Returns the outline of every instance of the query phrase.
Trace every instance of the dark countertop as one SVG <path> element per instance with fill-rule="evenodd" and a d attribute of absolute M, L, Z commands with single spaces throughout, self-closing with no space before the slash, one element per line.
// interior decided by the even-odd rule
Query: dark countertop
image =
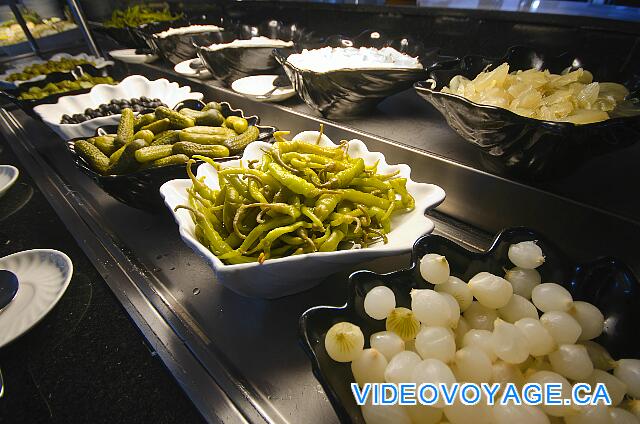
<path fill-rule="evenodd" d="M 68 289 L 55 308 L 38 324 L 24 335 L 0 350 L 0 364 L 5 384 L 5 395 L 0 401 L 0 423 L 43 423 L 108 422 L 201 423 L 203 419 L 130 320 L 126 312 L 22 167 L 5 141 L 0 138 L 0 163 L 17 165 L 21 173 L 17 182 L 0 201 L 0 257 L 19 251 L 36 248 L 51 248 L 63 251 L 73 260 L 74 274 Z"/>

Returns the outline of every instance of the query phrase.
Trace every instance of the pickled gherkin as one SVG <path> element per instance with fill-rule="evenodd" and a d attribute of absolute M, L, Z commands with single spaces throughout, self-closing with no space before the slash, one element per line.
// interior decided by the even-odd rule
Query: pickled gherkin
<path fill-rule="evenodd" d="M 188 117 L 176 111 L 174 111 L 164 106 L 160 106 L 155 109 L 155 115 L 157 119 L 168 119 L 170 124 L 171 128 L 176 129 L 182 129 L 190 127 L 194 127 L 195 123 L 194 119 Z"/>
<path fill-rule="evenodd" d="M 79 140 L 74 143 L 75 150 L 79 156 L 86 160 L 89 165 L 96 171 L 102 174 L 104 174 L 109 166 L 109 158 L 95 146 L 86 140 Z"/>
<path fill-rule="evenodd" d="M 135 118 L 134 115 L 133 110 L 129 108 L 124 108 L 121 113 L 121 116 L 117 131 L 117 135 L 115 141 L 115 145 L 122 146 L 127 144 L 133 140 L 134 130 L 134 122 Z"/>

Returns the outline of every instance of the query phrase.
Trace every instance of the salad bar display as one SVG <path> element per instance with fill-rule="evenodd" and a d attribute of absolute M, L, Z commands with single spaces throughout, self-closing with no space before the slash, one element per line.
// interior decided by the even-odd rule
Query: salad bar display
<path fill-rule="evenodd" d="M 138 5 L 119 11 L 95 28 L 124 48 L 149 50 L 161 58 L 156 63 L 108 61 L 95 56 L 60 54 L 15 66 L 2 74 L 1 133 L 73 236 L 206 420 L 232 422 L 452 423 L 640 423 L 640 347 L 635 332 L 640 321 L 637 243 L 640 233 L 636 193 L 631 189 L 624 213 L 618 204 L 578 201 L 554 190 L 583 167 L 629 153 L 640 137 L 640 104 L 636 70 L 544 54 L 530 47 L 513 47 L 500 59 L 479 55 L 456 56 L 407 36 L 392 37 L 372 28 L 351 38 L 277 19 L 242 20 L 235 16 L 190 16 L 187 10 Z M 568 400 L 577 385 L 603 383 L 611 399 L 610 405 L 465 404 L 441 400 L 429 405 L 383 405 L 356 399 L 371 384 L 497 384 L 522 388 L 528 384 L 555 384 Z M 263 94 L 234 92 L 242 78 L 269 81 Z M 264 101 L 285 86 L 299 95 L 298 99 Z M 10 178 L 0 179 L 0 194 L 10 190 L 19 173 L 8 168 Z M 0 313 L 0 327 L 21 312 L 9 298 L 9 314 Z M 470 163 L 454 156 L 469 144 Z M 191 73 L 173 70 L 185 62 Z M 213 80 L 198 78 L 205 69 Z"/>

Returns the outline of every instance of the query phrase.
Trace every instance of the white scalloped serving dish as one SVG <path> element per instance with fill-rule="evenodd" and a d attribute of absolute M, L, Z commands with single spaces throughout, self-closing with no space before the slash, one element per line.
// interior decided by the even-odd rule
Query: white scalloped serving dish
<path fill-rule="evenodd" d="M 46 78 L 46 75 L 40 75 L 28 80 L 16 81 L 7 81 L 8 76 L 13 73 L 20 72 L 26 67 L 34 64 L 45 63 L 50 60 L 58 60 L 64 58 L 85 59 L 94 63 L 94 68 L 101 69 L 107 66 L 115 65 L 113 61 L 91 55 L 84 53 L 73 55 L 66 53 L 58 53 L 47 60 L 39 59 L 35 59 L 23 62 L 1 74 L 0 75 L 0 83 L 12 87 L 17 87 L 22 84 L 38 81 Z"/>
<path fill-rule="evenodd" d="M 425 216 L 425 211 L 440 204 L 445 198 L 445 191 L 437 185 L 413 182 L 410 177 L 411 170 L 407 164 L 388 165 L 383 154 L 369 151 L 361 140 L 350 140 L 348 150 L 351 157 L 362 157 L 368 166 L 379 160 L 378 171 L 383 174 L 399 171 L 399 176 L 407 178 L 407 189 L 415 199 L 415 209 L 407 213 L 394 215 L 392 219 L 392 230 L 388 235 L 388 244 L 381 243 L 365 248 L 327 252 L 318 252 L 267 260 L 263 264 L 255 263 L 232 265 L 226 265 L 207 248 L 198 241 L 195 235 L 195 225 L 189 212 L 183 209 L 173 210 L 178 205 L 188 204 L 186 189 L 191 186 L 191 181 L 187 179 L 171 180 L 161 186 L 160 192 L 178 225 L 180 234 L 185 243 L 206 260 L 213 270 L 217 280 L 226 287 L 242 295 L 263 298 L 276 298 L 304 291 L 320 283 L 324 278 L 353 264 L 370 260 L 379 257 L 402 254 L 410 251 L 416 239 L 432 231 L 434 227 L 433 222 Z M 252 160 L 259 160 L 271 145 L 263 142 L 253 142 L 246 148 L 242 158 L 238 160 L 221 163 L 222 168 L 238 166 L 241 159 L 245 164 Z M 212 188 L 218 189 L 217 171 L 209 164 L 203 164 L 198 167 L 197 177 L 205 177 L 205 183 Z M 317 140 L 319 133 L 315 131 L 307 131 L 297 135 L 294 139 L 313 143 Z M 326 146 L 337 146 L 327 137 L 323 135 L 320 144 Z"/>
<path fill-rule="evenodd" d="M 190 86 L 181 86 L 177 83 L 171 82 L 164 78 L 152 81 L 141 75 L 134 75 L 126 78 L 116 85 L 100 84 L 93 87 L 89 93 L 62 97 L 55 104 L 43 104 L 35 107 L 34 110 L 46 124 L 65 140 L 80 137 L 89 137 L 94 135 L 97 128 L 106 125 L 116 125 L 120 119 L 120 114 L 96 118 L 77 124 L 60 124 L 61 117 L 65 114 L 71 115 L 84 112 L 86 108 L 94 108 L 104 103 L 108 103 L 113 99 L 129 99 L 143 96 L 161 99 L 170 109 L 183 100 L 190 99 L 202 100 L 204 94 L 197 92 L 191 92 Z"/>
<path fill-rule="evenodd" d="M 56 250 L 46 249 L 35 249 L 19 252 L 0 258 L 0 269 L 12 271 L 17 277 L 19 282 L 19 287 L 15 297 L 0 313 L 0 347 L 4 346 L 30 329 L 42 319 L 57 304 L 69 285 L 73 272 L 73 264 L 69 257 L 65 254 Z"/>

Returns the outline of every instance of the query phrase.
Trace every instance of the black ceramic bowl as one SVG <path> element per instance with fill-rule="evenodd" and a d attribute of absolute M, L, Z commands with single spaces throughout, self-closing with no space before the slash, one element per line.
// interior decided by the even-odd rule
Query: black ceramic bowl
<path fill-rule="evenodd" d="M 83 137 L 67 141 L 66 145 L 73 158 L 74 163 L 106 192 L 119 201 L 132 207 L 155 213 L 166 210 L 162 199 L 159 193 L 160 186 L 169 180 L 181 178 L 187 178 L 184 164 L 173 165 L 157 168 L 148 169 L 122 175 L 101 175 L 92 170 L 86 161 L 75 152 L 74 141 L 81 139 L 87 139 Z M 276 128 L 267 126 L 259 126 L 259 117 L 255 116 L 246 117 L 241 109 L 233 109 L 227 102 L 221 102 L 222 113 L 225 117 L 231 115 L 245 117 L 250 124 L 258 127 L 260 131 L 259 141 L 269 141 Z M 201 109 L 205 103 L 193 100 L 188 100 L 173 107 L 177 110 L 183 107 L 188 107 L 194 109 Z M 113 134 L 118 130 L 116 124 L 97 128 L 96 135 Z M 238 155 L 214 160 L 221 162 L 238 158 Z"/>
<path fill-rule="evenodd" d="M 640 138 L 640 116 L 612 118 L 606 121 L 585 125 L 539 120 L 521 116 L 503 108 L 475 103 L 457 95 L 439 92 L 457 74 L 472 79 L 486 67 L 491 69 L 505 62 L 510 65 L 510 71 L 532 69 L 548 69 L 553 73 L 558 73 L 570 66 L 574 68 L 582 67 L 591 71 L 594 76 L 594 81 L 623 83 L 632 93 L 636 89 L 634 98 L 640 100 L 638 89 L 640 76 L 623 74 L 621 68 L 607 64 L 590 64 L 568 54 L 557 56 L 546 55 L 528 47 L 511 47 L 503 58 L 488 58 L 481 56 L 467 56 L 459 60 L 452 66 L 436 67 L 430 73 L 431 81 L 418 82 L 415 87 L 419 95 L 432 104 L 445 118 L 450 126 L 467 141 L 479 147 L 490 170 L 526 179 L 543 179 L 566 176 L 590 158 L 629 146 Z"/>
<path fill-rule="evenodd" d="M 236 26 L 231 30 L 218 33 L 210 33 L 206 40 L 199 37 L 193 37 L 197 50 L 197 54 L 201 59 L 214 78 L 229 86 L 233 81 L 247 76 L 265 74 L 274 74 L 280 66 L 273 54 L 273 47 L 255 47 L 225 48 L 217 50 L 208 50 L 207 45 L 229 43 L 237 39 L 248 39 L 259 36 L 297 43 L 311 34 L 306 33 L 295 24 L 286 25 L 273 19 L 256 26 L 242 25 Z M 292 48 L 286 48 L 285 51 L 290 52 Z"/>
<path fill-rule="evenodd" d="M 168 29 L 155 26 L 148 26 L 140 30 L 150 48 L 157 54 L 175 65 L 189 59 L 194 59 L 197 55 L 197 50 L 194 44 L 194 36 L 197 36 L 200 42 L 210 44 L 218 42 L 220 38 L 216 36 L 217 31 L 203 32 L 187 34 L 180 34 L 172 35 L 162 38 L 155 35 Z M 221 18 L 210 18 L 206 16 L 199 16 L 196 18 L 184 19 L 173 23 L 170 27 L 175 28 L 187 27 L 191 25 L 215 25 L 222 29 L 225 29 L 225 24 Z"/>
<path fill-rule="evenodd" d="M 348 69 L 325 72 L 317 72 L 299 69 L 286 60 L 290 53 L 281 49 L 275 51 L 276 58 L 284 68 L 299 96 L 311 107 L 319 111 L 323 116 L 333 119 L 342 119 L 366 113 L 387 97 L 407 89 L 427 75 L 425 70 L 435 59 L 436 49 L 425 51 L 424 46 L 420 43 L 407 38 L 389 38 L 377 31 L 368 30 L 353 38 L 338 35 L 330 37 L 321 42 L 314 41 L 309 45 L 300 44 L 296 45 L 297 53 L 304 48 L 313 49 L 326 46 L 333 47 L 369 47 L 380 48 L 390 46 L 401 52 L 418 58 L 425 69 L 384 69 L 376 70 Z"/>
<path fill-rule="evenodd" d="M 108 27 L 98 23 L 94 28 L 99 32 L 104 34 L 115 41 L 118 44 L 127 48 L 140 49 L 148 48 L 146 40 L 142 36 L 142 35 L 133 28 L 127 27 L 120 28 L 112 27 Z"/>
<path fill-rule="evenodd" d="M 350 387 L 353 378 L 349 363 L 337 363 L 329 357 L 324 346 L 325 335 L 331 326 L 339 322 L 347 321 L 359 326 L 364 333 L 366 346 L 371 334 L 385 330 L 385 322 L 372 319 L 365 314 L 363 304 L 366 293 L 374 287 L 382 285 L 389 287 L 394 291 L 398 306 L 411 307 L 410 294 L 411 289 L 433 288 L 420 276 L 419 261 L 426 253 L 436 253 L 446 256 L 450 266 L 451 274 L 467 281 L 478 272 L 487 271 L 503 276 L 505 270 L 513 267 L 507 256 L 509 245 L 528 240 L 537 240 L 545 255 L 545 262 L 539 269 L 543 281 L 552 281 L 561 284 L 569 290 L 575 299 L 589 302 L 597 306 L 604 315 L 606 324 L 602 335 L 596 340 L 608 349 L 614 358 L 640 358 L 640 341 L 636 336 L 640 320 L 640 287 L 636 278 L 627 266 L 612 258 L 603 258 L 581 265 L 569 258 L 553 243 L 534 231 L 524 228 L 513 228 L 500 232 L 487 252 L 473 252 L 454 242 L 438 235 L 427 235 L 417 240 L 413 248 L 411 262 L 408 268 L 386 274 L 378 274 L 368 271 L 360 271 L 350 275 L 347 304 L 341 307 L 321 306 L 307 310 L 301 317 L 299 324 L 303 347 L 311 360 L 314 374 L 320 382 L 342 422 L 365 423 L 359 408 L 355 403 Z"/>

